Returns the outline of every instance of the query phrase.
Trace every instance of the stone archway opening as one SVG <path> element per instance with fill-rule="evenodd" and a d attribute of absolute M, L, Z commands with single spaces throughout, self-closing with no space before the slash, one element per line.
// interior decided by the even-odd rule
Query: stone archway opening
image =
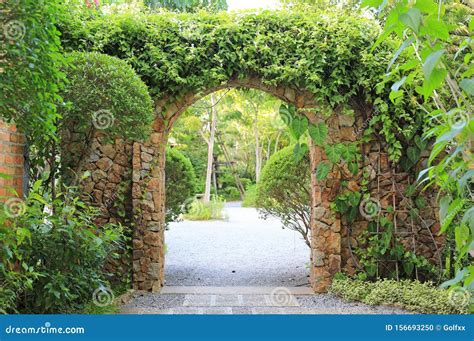
<path fill-rule="evenodd" d="M 164 248 L 165 214 L 165 150 L 169 134 L 175 122 L 185 110 L 206 95 L 225 88 L 250 88 L 263 91 L 295 106 L 312 124 L 324 121 L 329 128 L 328 142 L 332 143 L 354 138 L 354 120 L 342 119 L 335 113 L 324 115 L 318 113 L 318 105 L 313 100 L 313 96 L 308 91 L 282 86 L 268 86 L 257 78 L 247 78 L 242 80 L 232 80 L 216 87 L 211 88 L 199 94 L 188 94 L 177 99 L 163 99 L 157 103 L 156 111 L 163 114 L 155 120 L 149 141 L 143 143 L 135 142 L 133 146 L 133 180 L 132 189 L 134 214 L 136 218 L 133 242 L 133 284 L 135 289 L 144 290 L 159 291 L 163 285 L 165 276 L 164 270 L 165 256 Z M 331 210 L 330 204 L 338 192 L 340 173 L 332 172 L 327 180 L 316 180 L 316 170 L 318 163 L 326 159 L 324 149 L 310 142 L 311 186 L 311 231 L 310 284 L 315 292 L 325 292 L 334 274 L 341 270 L 341 218 Z"/>

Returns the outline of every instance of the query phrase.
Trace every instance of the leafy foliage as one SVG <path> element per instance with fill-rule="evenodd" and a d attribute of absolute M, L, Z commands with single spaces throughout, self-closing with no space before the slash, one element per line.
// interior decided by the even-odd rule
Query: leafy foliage
<path fill-rule="evenodd" d="M 375 54 L 369 51 L 379 29 L 375 21 L 356 15 L 342 18 L 334 13 L 317 13 L 305 14 L 282 11 L 244 15 L 230 14 L 164 15 L 108 16 L 85 22 L 77 22 L 72 18 L 61 25 L 64 45 L 69 49 L 95 51 L 113 55 L 128 61 L 147 84 L 153 96 L 162 97 L 167 95 L 178 96 L 191 92 L 197 92 L 215 87 L 233 77 L 244 77 L 250 75 L 259 75 L 266 84 L 283 84 L 295 87 L 303 87 L 314 93 L 320 103 L 335 106 L 360 93 L 361 86 L 367 90 L 367 98 L 374 94 L 373 85 L 379 81 L 387 55 L 381 46 Z"/>
<path fill-rule="evenodd" d="M 205 203 L 202 201 L 197 199 L 192 202 L 189 209 L 188 213 L 184 215 L 185 219 L 192 220 L 219 220 L 226 219 L 225 211 L 224 210 L 225 202 L 220 198 L 214 195 L 209 202 Z"/>
<path fill-rule="evenodd" d="M 94 290 L 107 285 L 107 273 L 104 267 L 108 260 L 118 256 L 116 252 L 121 250 L 122 235 L 122 227 L 111 224 L 97 228 L 92 221 L 100 214 L 97 210 L 80 201 L 75 191 L 60 193 L 56 200 L 52 201 L 50 196 L 42 193 L 42 184 L 38 181 L 33 187 L 26 202 L 24 214 L 14 218 L 6 216 L 4 206 L 0 211 L 0 235 L 2 239 L 0 270 L 0 311 L 9 312 L 38 313 L 80 312 L 86 303 L 92 300 Z"/>
<path fill-rule="evenodd" d="M 467 314 L 467 308 L 453 305 L 450 303 L 448 290 L 440 289 L 435 287 L 430 283 L 421 283 L 418 281 L 405 280 L 399 281 L 385 279 L 374 282 L 369 282 L 357 279 L 346 278 L 345 276 L 339 276 L 339 278 L 335 278 L 331 284 L 330 291 L 338 295 L 347 300 L 354 301 L 360 301 L 367 304 L 374 305 L 393 305 L 414 312 L 426 314 Z"/>
<path fill-rule="evenodd" d="M 450 2 L 447 7 L 442 1 L 424 0 L 410 1 L 402 0 L 389 3 L 377 0 L 362 3 L 375 8 L 386 16 L 384 29 L 377 42 L 385 41 L 391 34 L 397 36 L 402 42 L 388 66 L 388 73 L 385 81 L 393 83 L 390 99 L 395 102 L 407 97 L 416 96 L 418 109 L 428 114 L 429 119 L 426 125 L 431 127 L 424 135 L 424 139 L 435 139 L 428 162 L 428 167 L 419 175 L 423 182 L 440 187 L 440 200 L 441 232 L 455 237 L 455 250 L 454 269 L 457 274 L 462 273 L 451 285 L 462 285 L 471 290 L 474 285 L 474 268 L 468 254 L 474 252 L 474 228 L 472 190 L 473 169 L 472 138 L 474 134 L 474 119 L 472 115 L 472 89 L 474 66 L 471 60 L 472 52 L 472 32 L 474 28 L 473 12 L 471 8 L 457 1 Z M 411 150 L 408 158 L 416 158 L 416 151 Z M 397 60 L 403 54 L 404 60 Z"/>
<path fill-rule="evenodd" d="M 226 0 L 144 0 L 145 5 L 153 9 L 162 8 L 174 11 L 181 12 L 195 12 L 201 10 L 213 11 L 227 10 L 227 4 Z"/>
<path fill-rule="evenodd" d="M 295 158 L 293 150 L 295 146 L 289 146 L 276 153 L 271 157 L 263 168 L 261 178 L 257 185 L 257 193 L 256 204 L 260 213 L 265 217 L 272 216 L 280 218 L 284 226 L 301 234 L 308 246 L 310 246 L 310 177 L 309 155 L 307 151 L 299 158 Z"/>
<path fill-rule="evenodd" d="M 193 167 L 189 159 L 179 151 L 173 148 L 168 148 L 166 152 L 166 167 L 165 169 L 166 179 L 165 183 L 166 187 L 166 223 L 174 221 L 187 210 L 187 203 L 196 193 L 196 178 Z"/>
<path fill-rule="evenodd" d="M 68 82 L 62 94 L 66 104 L 61 110 L 63 121 L 63 126 L 76 132 L 81 132 L 85 133 L 92 129 L 104 129 L 108 136 L 135 139 L 143 139 L 148 135 L 153 117 L 152 101 L 145 85 L 126 62 L 117 58 L 97 53 L 83 53 L 75 52 L 67 55 L 70 64 L 64 70 L 68 78 Z M 103 117 L 111 120 L 109 125 L 101 126 L 100 113 L 110 117 Z"/>
<path fill-rule="evenodd" d="M 0 60 L 0 72 L 1 76 L 0 91 L 0 116 L 3 121 L 16 123 L 19 129 L 26 134 L 29 144 L 37 147 L 39 151 L 56 138 L 56 121 L 59 117 L 55 107 L 62 102 L 58 92 L 65 82 L 65 75 L 59 69 L 66 63 L 60 52 L 60 44 L 59 33 L 55 25 L 58 18 L 61 14 L 60 0 L 42 1 L 40 6 L 37 0 L 7 0 L 0 3 L 0 11 L 2 15 L 2 34 L 0 38 L 0 49 L 2 53 Z"/>

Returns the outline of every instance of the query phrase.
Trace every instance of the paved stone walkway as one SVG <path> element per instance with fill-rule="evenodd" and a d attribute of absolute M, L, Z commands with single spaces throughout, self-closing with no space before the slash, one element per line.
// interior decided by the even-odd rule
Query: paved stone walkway
<path fill-rule="evenodd" d="M 402 310 L 391 307 L 373 307 L 358 303 L 345 302 L 330 294 L 313 294 L 310 288 L 300 287 L 182 287 L 164 287 L 161 294 L 143 293 L 136 293 L 130 302 L 122 306 L 121 313 L 126 314 L 405 314 Z"/>

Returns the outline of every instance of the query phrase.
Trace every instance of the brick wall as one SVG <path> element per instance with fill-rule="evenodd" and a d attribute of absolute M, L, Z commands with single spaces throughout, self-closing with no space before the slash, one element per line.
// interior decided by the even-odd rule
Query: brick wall
<path fill-rule="evenodd" d="M 24 136 L 18 132 L 14 125 L 8 125 L 0 121 L 0 173 L 7 174 L 12 177 L 9 179 L 0 178 L 0 197 L 7 196 L 14 196 L 10 188 L 13 187 L 20 197 L 23 196 L 24 174 L 24 162 L 25 140 Z"/>

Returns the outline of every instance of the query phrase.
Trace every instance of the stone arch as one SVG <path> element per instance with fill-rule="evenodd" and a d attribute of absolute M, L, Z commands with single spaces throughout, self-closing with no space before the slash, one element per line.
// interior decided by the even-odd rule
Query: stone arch
<path fill-rule="evenodd" d="M 296 89 L 286 86 L 271 86 L 264 84 L 257 76 L 243 79 L 232 80 L 215 87 L 210 88 L 198 94 L 190 93 L 178 98 L 165 98 L 156 103 L 157 117 L 153 124 L 153 130 L 147 142 L 133 142 L 132 180 L 133 212 L 136 217 L 133 240 L 133 285 L 135 289 L 157 291 L 161 289 L 164 279 L 165 181 L 165 149 L 168 135 L 179 115 L 199 99 L 220 89 L 240 87 L 257 89 L 268 93 L 288 103 L 293 104 L 304 113 L 312 124 L 325 121 L 329 128 L 328 143 L 339 142 L 347 137 L 354 138 L 354 120 L 341 120 L 335 111 L 328 116 L 317 115 L 318 103 L 314 103 L 314 97 L 310 92 L 303 89 Z M 330 210 L 330 203 L 338 193 L 340 173 L 333 172 L 327 180 L 317 182 L 315 173 L 318 163 L 326 159 L 324 149 L 312 143 L 310 145 L 312 199 L 311 208 L 311 269 L 310 281 L 313 289 L 317 292 L 325 292 L 334 274 L 341 270 L 341 221 L 339 216 Z"/>

